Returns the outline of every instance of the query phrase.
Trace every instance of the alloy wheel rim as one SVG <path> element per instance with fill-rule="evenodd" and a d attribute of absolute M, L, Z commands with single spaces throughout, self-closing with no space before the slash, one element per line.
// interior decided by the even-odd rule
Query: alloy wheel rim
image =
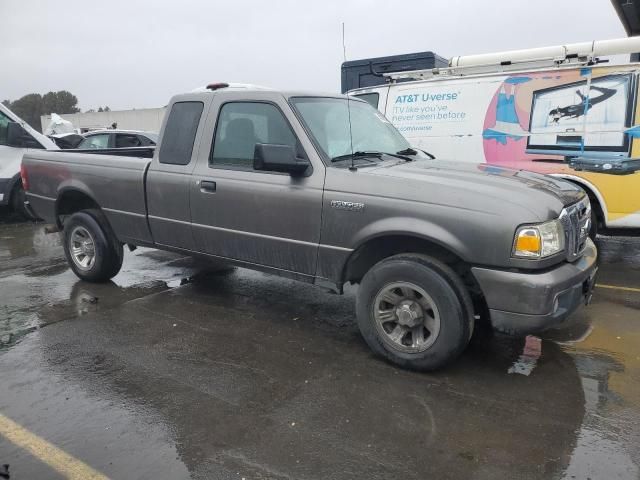
<path fill-rule="evenodd" d="M 87 229 L 81 226 L 76 226 L 71 233 L 69 243 L 70 250 L 72 258 L 77 267 L 83 270 L 90 270 L 95 263 L 96 254 L 95 251 L 95 241 Z"/>
<path fill-rule="evenodd" d="M 423 288 L 409 282 L 395 282 L 386 285 L 377 293 L 373 305 L 373 314 L 376 328 L 384 342 L 393 349 L 406 353 L 420 353 L 431 347 L 439 335 L 441 323 L 440 315 L 436 304 Z"/>

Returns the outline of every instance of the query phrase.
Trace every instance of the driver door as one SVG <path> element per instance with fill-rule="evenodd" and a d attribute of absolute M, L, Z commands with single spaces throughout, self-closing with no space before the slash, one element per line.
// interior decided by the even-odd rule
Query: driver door
<path fill-rule="evenodd" d="M 311 276 L 315 274 L 317 253 L 320 237 L 324 168 L 319 158 L 308 155 L 313 167 L 307 177 L 293 177 L 288 174 L 253 170 L 253 160 L 256 143 L 291 145 L 303 153 L 315 153 L 286 102 L 280 95 L 256 92 L 254 100 L 244 92 L 235 99 L 233 95 L 218 95 L 213 101 L 205 131 L 214 132 L 212 138 L 202 140 L 191 188 L 191 216 L 195 247 L 199 252 Z"/>

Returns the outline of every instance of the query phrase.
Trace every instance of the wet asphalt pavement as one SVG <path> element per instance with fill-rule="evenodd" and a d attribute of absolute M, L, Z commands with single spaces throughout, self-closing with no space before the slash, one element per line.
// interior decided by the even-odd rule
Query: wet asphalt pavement
<path fill-rule="evenodd" d="M 343 296 L 328 294 L 311 286 L 244 270 L 220 271 L 188 258 L 147 249 L 126 253 L 123 271 L 109 284 L 95 285 L 79 281 L 67 267 L 57 235 L 44 235 L 43 225 L 5 221 L 0 226 L 0 414 L 106 476 L 115 479 L 411 479 L 438 478 L 479 479 L 499 478 L 640 479 L 640 290 L 640 239 L 607 238 L 600 241 L 600 274 L 592 305 L 576 314 L 571 328 L 546 334 L 541 342 L 497 336 L 480 335 L 453 366 L 435 374 L 405 372 L 371 355 L 354 325 L 353 288 Z M 64 478 L 41 456 L 18 447 L 0 434 L 0 465 L 10 463 L 11 480 Z"/>

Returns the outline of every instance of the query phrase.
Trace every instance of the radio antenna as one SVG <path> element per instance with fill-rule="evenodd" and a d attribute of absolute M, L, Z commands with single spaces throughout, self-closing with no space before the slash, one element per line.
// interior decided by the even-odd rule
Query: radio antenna
<path fill-rule="evenodd" d="M 353 172 L 358 170 L 357 169 L 354 164 L 354 157 L 353 142 L 352 129 L 350 109 L 350 97 L 347 93 L 347 105 L 348 113 L 349 133 L 350 144 L 351 160 L 351 165 L 349 170 Z M 342 22 L 342 32 L 343 54 L 344 63 L 347 61 L 346 49 L 345 36 L 345 24 L 346 23 Z"/>

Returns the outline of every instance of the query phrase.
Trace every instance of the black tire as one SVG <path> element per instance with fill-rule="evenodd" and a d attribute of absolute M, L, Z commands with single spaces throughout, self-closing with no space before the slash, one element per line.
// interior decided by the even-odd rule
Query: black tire
<path fill-rule="evenodd" d="M 598 232 L 599 228 L 598 229 L 600 219 L 597 210 L 596 212 L 596 207 L 595 207 L 592 202 L 591 219 L 591 227 L 589 232 L 589 236 L 595 243 Z"/>
<path fill-rule="evenodd" d="M 72 214 L 64 223 L 63 238 L 63 246 L 68 263 L 73 271 L 80 279 L 91 282 L 105 282 L 111 279 L 120 271 L 124 257 L 123 246 L 116 238 L 107 220 L 101 210 L 89 209 Z M 79 238 L 87 238 L 89 242 L 93 244 L 93 260 L 83 267 L 72 251 L 72 245 Z"/>
<path fill-rule="evenodd" d="M 25 202 L 26 198 L 25 192 L 21 182 L 18 182 L 14 188 L 12 192 L 10 201 L 12 210 L 22 218 L 29 220 L 37 220 L 37 218 L 33 216 L 25 206 Z"/>
<path fill-rule="evenodd" d="M 421 371 L 435 370 L 444 366 L 456 359 L 466 348 L 473 332 L 474 321 L 472 301 L 466 288 L 459 276 L 449 267 L 443 263 L 426 255 L 414 254 L 400 254 L 381 261 L 372 267 L 363 278 L 358 291 L 356 304 L 357 322 L 364 339 L 373 351 L 401 367 Z M 429 334 L 426 343 L 432 342 L 425 350 L 408 352 L 404 350 L 414 347 L 394 344 L 388 331 L 385 335 L 386 323 L 380 324 L 373 311 L 379 307 L 378 302 L 385 290 L 403 282 L 420 288 L 435 305 L 435 311 L 439 318 L 439 329 L 433 340 Z M 409 328 L 400 324 L 397 307 L 391 307 L 395 312 L 397 328 Z M 422 294 L 412 297 L 423 299 Z M 416 325 L 412 328 L 422 328 Z M 394 319 L 389 322 L 393 325 Z"/>
<path fill-rule="evenodd" d="M 602 208 L 598 200 L 594 194 L 590 191 L 585 190 L 588 196 L 590 202 L 591 208 L 591 227 L 589 232 L 589 236 L 594 243 L 598 234 L 602 232 L 605 228 L 605 224 L 604 215 Z"/>

